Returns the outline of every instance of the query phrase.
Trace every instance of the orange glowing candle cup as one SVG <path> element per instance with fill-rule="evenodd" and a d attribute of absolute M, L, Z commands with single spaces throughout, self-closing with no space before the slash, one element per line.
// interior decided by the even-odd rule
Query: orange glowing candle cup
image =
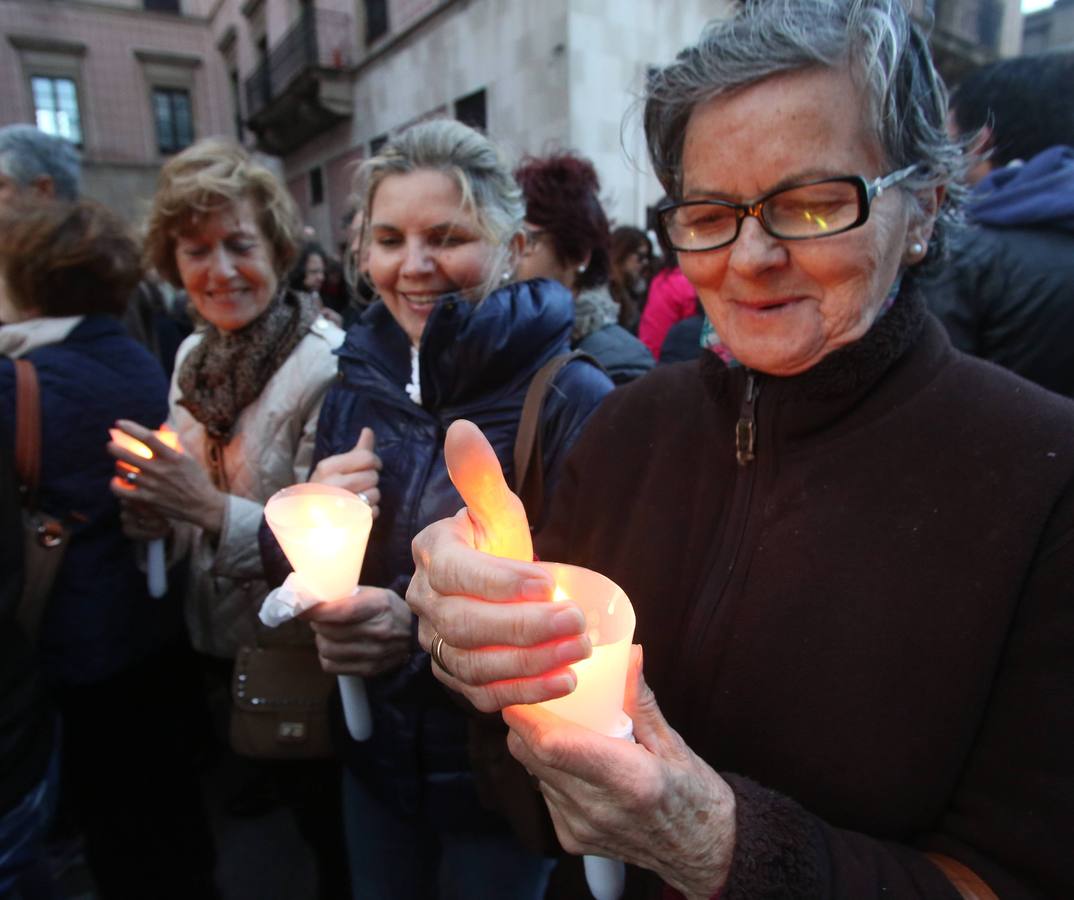
<path fill-rule="evenodd" d="M 551 574 L 556 585 L 553 603 L 569 599 L 581 609 L 586 618 L 586 629 L 594 650 L 589 658 L 570 665 L 577 677 L 577 688 L 566 696 L 538 704 L 561 717 L 608 736 L 629 737 L 632 724 L 623 711 L 624 698 L 631 646 L 635 625 L 635 615 L 628 597 L 614 582 L 599 573 L 576 566 L 540 562 L 540 566 Z"/>
<path fill-rule="evenodd" d="M 372 524 L 372 509 L 354 494 L 341 488 L 322 484 L 306 483 L 285 488 L 273 495 L 265 506 L 265 519 L 292 566 L 304 592 L 324 603 L 350 597 L 357 585 Z M 363 680 L 356 676 L 340 675 L 339 680 L 348 729 L 355 740 L 367 740 L 373 728 Z"/>
<path fill-rule="evenodd" d="M 592 644 L 592 656 L 571 665 L 577 677 L 576 689 L 566 696 L 537 704 L 569 721 L 611 737 L 632 739 L 632 722 L 623 709 L 631 647 L 636 619 L 630 600 L 620 587 L 600 573 L 576 566 L 542 562 L 538 564 L 553 576 L 555 587 L 552 602 L 573 601 L 585 615 L 587 632 Z M 625 884 L 625 866 L 622 861 L 594 855 L 585 855 L 584 862 L 586 881 L 595 900 L 616 900 L 622 895 Z"/>
<path fill-rule="evenodd" d="M 147 582 L 150 595 L 155 598 L 163 597 L 167 591 L 167 572 L 163 539 L 154 539 L 146 542 L 147 558 Z M 147 445 L 119 429 L 111 428 L 109 432 L 112 441 L 131 453 L 143 459 L 153 459 L 153 452 Z M 176 452 L 183 452 L 177 433 L 166 424 L 154 432 L 157 439 Z M 133 473 L 141 472 L 139 468 L 124 461 L 117 461 L 117 466 L 121 471 Z M 132 490 L 134 485 L 128 485 Z"/>

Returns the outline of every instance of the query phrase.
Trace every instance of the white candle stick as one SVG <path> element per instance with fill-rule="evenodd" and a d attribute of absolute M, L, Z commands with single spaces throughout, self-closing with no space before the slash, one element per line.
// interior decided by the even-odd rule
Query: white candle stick
<path fill-rule="evenodd" d="M 157 599 L 164 597 L 168 589 L 167 571 L 165 556 L 165 542 L 163 538 L 150 539 L 146 544 L 147 552 L 147 579 L 149 595 Z"/>
<path fill-rule="evenodd" d="M 322 602 L 336 601 L 351 595 L 357 584 L 372 524 L 371 508 L 347 490 L 332 486 L 308 483 L 285 488 L 272 496 L 265 507 L 265 517 L 306 592 Z M 357 742 L 368 739 L 372 731 L 372 721 L 364 681 L 358 676 L 342 675 L 338 676 L 346 723 L 350 734 Z"/>
<path fill-rule="evenodd" d="M 564 697 L 538 704 L 559 716 L 597 732 L 622 739 L 633 739 L 631 719 L 622 711 L 635 621 L 634 613 L 628 597 L 614 582 L 600 574 L 580 567 L 551 563 L 538 563 L 552 575 L 555 584 L 554 601 L 572 600 L 582 610 L 593 649 L 591 657 L 572 665 L 577 681 L 575 690 Z M 617 900 L 623 893 L 625 882 L 625 864 L 621 861 L 588 854 L 584 859 L 587 884 L 595 900 Z"/>

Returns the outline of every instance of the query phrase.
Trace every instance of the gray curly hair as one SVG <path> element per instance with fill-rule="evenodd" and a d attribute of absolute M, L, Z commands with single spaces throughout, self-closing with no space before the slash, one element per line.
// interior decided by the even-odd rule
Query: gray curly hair
<path fill-rule="evenodd" d="M 892 169 L 918 167 L 900 187 L 914 194 L 943 185 L 948 189 L 923 266 L 942 258 L 965 190 L 962 184 L 967 162 L 961 146 L 946 135 L 947 90 L 931 59 L 925 35 L 909 16 L 901 0 L 747 0 L 734 17 L 709 23 L 697 44 L 682 51 L 674 62 L 650 76 L 644 103 L 644 125 L 651 159 L 658 178 L 671 197 L 681 197 L 683 152 L 686 127 L 695 107 L 711 98 L 779 74 L 813 67 L 848 68 L 867 98 L 872 127 Z"/>
<path fill-rule="evenodd" d="M 488 280 L 477 291 L 479 298 L 487 295 L 498 283 L 508 264 L 511 240 L 522 231 L 525 208 L 523 197 L 506 160 L 494 143 L 480 133 L 456 120 L 438 119 L 417 124 L 402 132 L 381 149 L 379 154 L 364 161 L 355 171 L 354 190 L 357 207 L 362 214 L 361 251 L 368 248 L 370 214 L 377 188 L 386 177 L 426 169 L 444 172 L 457 183 L 462 197 L 461 209 L 473 213 L 478 227 L 486 239 L 499 248 L 500 255 L 490 268 Z"/>

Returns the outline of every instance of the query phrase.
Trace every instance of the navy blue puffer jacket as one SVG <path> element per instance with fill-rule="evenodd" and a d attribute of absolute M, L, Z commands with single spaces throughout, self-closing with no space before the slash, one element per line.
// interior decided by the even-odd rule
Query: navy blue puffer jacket
<path fill-rule="evenodd" d="M 429 523 L 455 514 L 464 504 L 449 479 L 443 456 L 444 436 L 452 420 L 465 417 L 479 426 L 494 447 L 510 483 L 514 442 L 526 390 L 533 376 L 547 360 L 568 351 L 573 315 L 571 294 L 555 281 L 537 280 L 502 287 L 478 305 L 454 298 L 444 299 L 428 320 L 419 351 L 422 404 L 412 402 L 405 390 L 411 375 L 410 342 L 385 307 L 378 302 L 349 333 L 340 354 L 339 381 L 327 393 L 319 423 L 315 459 L 351 450 L 363 426 L 373 427 L 382 463 L 380 515 L 374 525 L 361 577 L 361 583 L 387 587 L 403 596 L 413 571 L 410 540 Z M 406 667 L 367 682 L 375 722 L 373 738 L 361 745 L 348 740 L 348 763 L 373 791 L 404 813 L 426 815 L 441 828 L 482 829 L 495 826 L 479 808 L 469 772 L 465 716 L 431 675 L 429 658 L 414 642 L 415 651 Z M 590 415 L 613 385 L 598 368 L 582 361 L 569 363 L 558 375 L 549 394 L 542 425 L 546 496 L 550 496 L 566 453 Z"/>
<path fill-rule="evenodd" d="M 43 618 L 40 645 L 43 668 L 50 681 L 66 684 L 98 682 L 147 656 L 169 637 L 181 632 L 181 619 L 176 604 L 148 597 L 145 575 L 137 568 L 135 545 L 121 533 L 118 502 L 108 489 L 115 463 L 106 450 L 109 426 L 122 417 L 156 429 L 167 417 L 167 382 L 158 361 L 126 334 L 118 321 L 106 315 L 86 316 L 62 342 L 41 347 L 26 355 L 36 366 L 40 386 L 43 442 L 39 504 L 45 511 L 68 520 L 73 533 Z M 13 447 L 15 412 L 15 378 L 12 360 L 0 357 L 0 438 Z"/>

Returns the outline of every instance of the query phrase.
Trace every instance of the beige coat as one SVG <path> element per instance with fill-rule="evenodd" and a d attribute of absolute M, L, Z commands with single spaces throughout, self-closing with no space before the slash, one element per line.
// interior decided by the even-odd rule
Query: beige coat
<path fill-rule="evenodd" d="M 212 477 L 218 488 L 229 493 L 221 535 L 214 541 L 199 528 L 185 525 L 176 529 L 176 551 L 189 553 L 190 571 L 185 603 L 185 616 L 194 647 L 200 652 L 223 658 L 233 658 L 240 644 L 252 643 L 259 628 L 257 613 L 269 589 L 264 579 L 257 537 L 265 501 L 281 488 L 307 480 L 320 408 L 325 394 L 337 371 L 336 359 L 332 352 L 343 342 L 343 331 L 319 317 L 285 362 L 271 378 L 258 398 L 241 413 L 231 442 L 218 445 L 209 439 L 203 426 L 177 401 L 182 397 L 174 377 L 169 397 L 170 417 L 185 452 L 195 457 Z M 272 639 L 311 640 L 308 627 L 297 623 L 276 629 Z M 197 332 L 180 345 L 175 368 L 177 375 L 186 356 L 202 339 Z"/>

